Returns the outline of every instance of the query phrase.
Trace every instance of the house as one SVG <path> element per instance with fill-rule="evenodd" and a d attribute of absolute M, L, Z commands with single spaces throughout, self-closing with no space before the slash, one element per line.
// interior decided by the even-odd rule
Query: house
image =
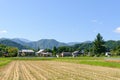
<path fill-rule="evenodd" d="M 72 54 L 73 57 L 77 57 L 80 53 L 79 51 L 74 51 Z"/>
<path fill-rule="evenodd" d="M 23 49 L 18 52 L 18 56 L 35 56 L 35 52 L 33 50 L 27 49 Z"/>
<path fill-rule="evenodd" d="M 61 56 L 58 54 L 56 54 L 56 57 L 59 58 Z"/>
<path fill-rule="evenodd" d="M 41 53 L 41 56 L 44 57 L 51 57 L 52 55 L 52 53 L 50 52 L 45 52 Z"/>
<path fill-rule="evenodd" d="M 44 49 L 39 50 L 37 53 L 36 51 L 36 56 L 41 56 L 41 53 L 45 52 L 44 51 Z"/>
<path fill-rule="evenodd" d="M 106 52 L 105 55 L 106 57 L 110 57 L 111 53 L 110 52 Z"/>
<path fill-rule="evenodd" d="M 59 55 L 62 57 L 68 56 L 72 56 L 72 53 L 70 52 L 63 52 Z"/>
<path fill-rule="evenodd" d="M 52 53 L 51 52 L 47 52 L 43 49 L 39 50 L 37 53 L 36 51 L 36 56 L 47 57 L 51 57 L 52 55 Z"/>

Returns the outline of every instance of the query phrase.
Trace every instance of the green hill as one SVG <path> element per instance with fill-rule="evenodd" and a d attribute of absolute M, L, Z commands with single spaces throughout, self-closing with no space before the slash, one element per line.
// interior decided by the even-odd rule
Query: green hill
<path fill-rule="evenodd" d="M 67 46 L 67 44 L 59 42 L 53 39 L 41 39 L 41 40 L 34 42 L 27 43 L 27 46 L 29 46 L 35 49 L 41 48 L 42 49 L 46 49 L 47 48 L 52 49 L 55 45 L 56 47 L 63 46 Z"/>
<path fill-rule="evenodd" d="M 26 47 L 20 44 L 8 39 L 0 39 L 0 44 L 2 44 L 8 46 L 17 47 L 19 49 L 26 49 Z"/>

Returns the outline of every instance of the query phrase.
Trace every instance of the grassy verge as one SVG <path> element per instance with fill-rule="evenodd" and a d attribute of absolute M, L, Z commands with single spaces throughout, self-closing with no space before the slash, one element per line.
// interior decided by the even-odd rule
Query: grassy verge
<path fill-rule="evenodd" d="M 0 66 L 8 64 L 10 62 L 12 61 L 10 60 L 29 60 L 33 61 L 37 60 L 42 61 L 54 61 L 67 62 L 80 64 L 84 64 L 98 66 L 110 67 L 115 68 L 120 68 L 120 62 L 112 62 L 106 61 L 106 58 L 102 57 L 75 57 L 77 58 L 67 57 L 62 58 L 60 57 L 61 58 L 51 57 L 16 57 L 14 58 L 0 58 Z"/>
<path fill-rule="evenodd" d="M 55 61 L 60 61 L 73 63 L 82 64 L 92 65 L 97 66 L 109 67 L 116 68 L 120 68 L 120 62 L 112 62 L 106 61 L 104 57 L 80 57 L 76 58 L 65 58 L 55 59 Z"/>
<path fill-rule="evenodd" d="M 15 57 L 10 59 L 15 60 L 32 60 L 30 61 L 42 60 L 42 61 L 45 60 L 53 60 L 57 58 L 49 57 Z"/>
<path fill-rule="evenodd" d="M 109 67 L 116 68 L 120 68 L 120 63 L 116 62 L 112 62 L 102 61 L 81 61 L 78 63 L 82 64 L 86 64 L 90 65 L 99 66 Z"/>
<path fill-rule="evenodd" d="M 0 67 L 3 66 L 4 66 L 11 62 L 12 60 L 9 58 L 0 58 Z"/>
<path fill-rule="evenodd" d="M 72 61 L 85 60 L 103 60 L 105 58 L 101 57 L 97 58 L 98 57 L 75 57 L 77 58 L 70 57 L 65 57 L 61 58 L 63 57 L 58 58 L 54 57 L 15 57 L 10 59 L 15 60 L 47 60 L 60 61 Z"/>

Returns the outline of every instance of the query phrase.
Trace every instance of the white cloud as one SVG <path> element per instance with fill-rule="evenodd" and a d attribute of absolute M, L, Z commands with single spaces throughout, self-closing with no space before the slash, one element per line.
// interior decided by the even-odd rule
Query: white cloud
<path fill-rule="evenodd" d="M 4 34 L 8 32 L 5 30 L 0 30 L 0 34 Z"/>
<path fill-rule="evenodd" d="M 120 33 L 120 27 L 119 27 L 115 29 L 114 32 L 119 33 Z"/>

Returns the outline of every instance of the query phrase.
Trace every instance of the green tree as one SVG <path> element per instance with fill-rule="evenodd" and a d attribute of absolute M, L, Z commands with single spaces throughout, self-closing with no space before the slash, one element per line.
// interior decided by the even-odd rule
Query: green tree
<path fill-rule="evenodd" d="M 41 50 L 40 49 L 40 47 L 38 47 L 37 51 Z"/>
<path fill-rule="evenodd" d="M 54 46 L 52 52 L 54 57 L 55 55 L 56 57 L 57 52 L 57 48 Z"/>
<path fill-rule="evenodd" d="M 106 49 L 104 45 L 105 43 L 103 39 L 103 38 L 100 33 L 98 33 L 94 42 L 93 41 L 94 45 L 94 54 L 97 56 L 99 56 L 103 53 L 105 53 Z"/>
<path fill-rule="evenodd" d="M 52 50 L 48 48 L 47 49 L 46 47 L 45 52 L 52 52 Z"/>
<path fill-rule="evenodd" d="M 6 49 L 5 49 L 7 46 L 0 44 L 0 57 L 4 56 L 5 52 L 6 54 Z"/>
<path fill-rule="evenodd" d="M 12 57 L 16 57 L 18 52 L 18 48 L 12 47 L 6 47 L 6 51 L 8 54 L 8 56 Z"/>
<path fill-rule="evenodd" d="M 58 53 L 65 52 L 69 52 L 69 46 L 62 46 L 58 47 Z"/>
<path fill-rule="evenodd" d="M 112 55 L 115 56 L 120 56 L 120 46 L 116 46 L 113 50 L 111 50 Z"/>

